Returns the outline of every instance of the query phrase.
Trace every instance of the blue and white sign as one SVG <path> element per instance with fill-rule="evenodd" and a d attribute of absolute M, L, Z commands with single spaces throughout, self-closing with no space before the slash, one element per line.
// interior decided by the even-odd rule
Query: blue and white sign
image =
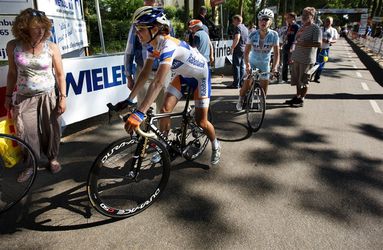
<path fill-rule="evenodd" d="M 66 18 L 77 19 L 83 19 L 82 7 L 81 0 L 37 0 L 37 6 L 40 11 L 44 11 L 46 15 L 51 16 Z"/>
<path fill-rule="evenodd" d="M 61 54 L 65 54 L 78 49 L 88 46 L 88 42 L 86 30 L 86 23 L 82 20 L 70 20 L 72 19 L 67 20 L 60 18 L 52 18 L 53 21 L 52 34 L 51 40 L 57 44 L 58 44 Z"/>
<path fill-rule="evenodd" d="M 220 41 L 212 41 L 212 42 L 214 49 L 214 56 L 215 56 L 214 60 L 215 68 L 221 68 L 225 66 L 225 61 L 226 57 L 231 63 L 232 61 L 232 56 L 230 52 L 230 49 L 233 42 L 233 40 L 222 40 Z"/>
<path fill-rule="evenodd" d="M 0 14 L 10 15 L 14 14 L 18 15 L 19 14 L 21 10 L 23 10 L 27 8 L 32 8 L 33 6 L 33 0 L 0 0 Z"/>
<path fill-rule="evenodd" d="M 129 96 L 130 92 L 126 85 L 127 81 L 124 71 L 123 60 L 123 55 L 115 55 L 117 56 L 94 57 L 66 59 L 63 60 L 64 72 L 66 73 L 67 95 L 67 109 L 63 116 L 64 123 L 67 125 L 107 112 L 106 104 L 110 102 L 115 103 L 124 100 Z"/>
<path fill-rule="evenodd" d="M 6 46 L 8 42 L 14 38 L 12 34 L 12 28 L 15 17 L 16 16 L 0 16 L 0 61 L 6 61 L 8 57 L 7 58 L 6 50 Z"/>

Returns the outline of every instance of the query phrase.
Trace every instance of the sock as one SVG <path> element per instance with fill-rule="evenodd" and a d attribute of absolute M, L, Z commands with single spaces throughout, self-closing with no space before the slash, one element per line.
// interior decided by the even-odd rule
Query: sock
<path fill-rule="evenodd" d="M 219 143 L 217 139 L 216 138 L 210 143 L 212 144 L 212 148 L 213 150 L 217 150 L 219 147 Z"/>

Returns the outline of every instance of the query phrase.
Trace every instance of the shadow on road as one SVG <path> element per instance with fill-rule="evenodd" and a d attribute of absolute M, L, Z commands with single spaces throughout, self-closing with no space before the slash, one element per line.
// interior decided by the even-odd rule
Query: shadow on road
<path fill-rule="evenodd" d="M 383 217 L 383 204 L 378 198 L 382 196 L 383 184 L 382 159 L 375 159 L 359 152 L 346 152 L 331 148 L 329 139 L 326 134 L 322 134 L 309 127 L 305 127 L 297 122 L 302 114 L 289 110 L 266 115 L 263 129 L 256 133 L 252 133 L 247 129 L 244 114 L 233 110 L 235 97 L 228 97 L 213 105 L 213 114 L 218 138 L 227 142 L 236 142 L 246 140 L 254 140 L 254 148 L 248 148 L 247 158 L 241 159 L 244 168 L 250 167 L 253 171 L 246 175 L 227 174 L 219 176 L 219 168 L 207 170 L 207 165 L 196 162 L 188 162 L 182 161 L 173 167 L 169 183 L 156 209 L 163 209 L 168 219 L 191 228 L 190 239 L 199 239 L 193 243 L 197 247 L 211 248 L 215 246 L 206 232 L 210 232 L 214 235 L 219 234 L 227 240 L 235 236 L 234 228 L 221 212 L 217 202 L 212 196 L 205 196 L 188 188 L 199 181 L 204 186 L 210 184 L 229 186 L 248 199 L 258 199 L 262 201 L 272 195 L 288 196 L 290 204 L 309 213 L 336 220 L 337 222 L 351 224 L 358 221 L 358 216 Z M 107 129 L 99 129 L 91 135 L 88 142 L 70 142 L 62 144 L 62 153 L 68 156 L 67 163 L 63 165 L 63 171 L 56 175 L 51 175 L 46 172 L 39 175 L 32 191 L 25 201 L 8 213 L 0 217 L 0 233 L 11 234 L 26 228 L 31 230 L 50 231 L 74 230 L 102 225 L 115 221 L 100 215 L 89 206 L 85 190 L 87 174 L 94 158 L 110 141 L 100 141 L 100 137 L 109 139 Z M 382 99 L 383 95 L 356 95 L 341 93 L 339 94 L 309 94 L 308 99 Z M 314 185 L 288 186 L 278 176 L 289 174 L 296 175 L 304 171 L 308 172 L 307 176 Z M 356 127 L 362 134 L 383 141 L 382 128 L 363 123 Z M 72 182 L 71 189 L 60 190 L 57 183 Z M 285 134 L 281 128 L 295 128 L 295 134 Z M 288 98 L 284 95 L 272 95 L 267 99 Z M 289 158 L 302 163 L 302 165 L 291 165 Z M 275 175 L 267 176 L 263 173 L 268 170 L 273 170 Z M 279 104 L 270 103 L 267 107 L 284 107 Z M 273 146 L 259 148 L 258 142 Z"/>

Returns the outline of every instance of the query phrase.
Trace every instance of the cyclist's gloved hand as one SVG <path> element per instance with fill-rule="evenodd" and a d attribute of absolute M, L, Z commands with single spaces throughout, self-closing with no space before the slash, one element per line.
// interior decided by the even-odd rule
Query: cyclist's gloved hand
<path fill-rule="evenodd" d="M 125 123 L 125 130 L 129 133 L 136 129 L 141 123 L 144 119 L 145 118 L 145 114 L 138 110 L 136 110 L 130 115 L 129 116 Z"/>

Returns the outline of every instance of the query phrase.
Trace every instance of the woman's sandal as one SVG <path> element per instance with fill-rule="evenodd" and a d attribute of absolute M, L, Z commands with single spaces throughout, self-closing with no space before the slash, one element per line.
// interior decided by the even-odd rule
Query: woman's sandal
<path fill-rule="evenodd" d="M 27 181 L 33 174 L 33 168 L 26 168 L 25 170 L 21 172 L 17 179 L 17 182 L 21 183 Z"/>
<path fill-rule="evenodd" d="M 50 165 L 50 171 L 54 174 L 55 174 L 61 171 L 61 164 L 56 160 L 54 160 L 49 163 Z"/>

